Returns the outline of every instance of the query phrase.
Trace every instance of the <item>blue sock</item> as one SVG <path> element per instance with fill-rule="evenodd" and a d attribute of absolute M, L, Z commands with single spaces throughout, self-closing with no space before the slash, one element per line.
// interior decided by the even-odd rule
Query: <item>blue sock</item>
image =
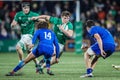
<path fill-rule="evenodd" d="M 92 73 L 93 69 L 89 68 L 87 70 L 87 74 L 88 74 Z"/>
<path fill-rule="evenodd" d="M 46 68 L 50 68 L 50 64 L 46 64 Z"/>
<path fill-rule="evenodd" d="M 50 60 L 48 58 L 46 61 L 46 68 L 49 69 L 50 69 Z"/>
<path fill-rule="evenodd" d="M 15 72 L 16 72 L 23 67 L 25 63 L 23 62 L 25 61 L 23 61 L 19 62 L 19 64 L 12 70 Z"/>

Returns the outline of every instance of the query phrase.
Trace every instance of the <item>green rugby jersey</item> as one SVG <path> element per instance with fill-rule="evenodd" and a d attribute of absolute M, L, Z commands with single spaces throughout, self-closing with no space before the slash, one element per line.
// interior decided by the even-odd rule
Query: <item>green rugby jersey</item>
<path fill-rule="evenodd" d="M 24 34 L 32 34 L 33 36 L 34 31 L 34 27 L 35 21 L 31 20 L 30 19 L 30 18 L 35 16 L 39 16 L 40 15 L 31 11 L 27 14 L 23 14 L 25 13 L 22 11 L 18 12 L 17 12 L 14 18 L 15 22 L 16 20 L 20 26 L 21 29 L 21 33 Z"/>
<path fill-rule="evenodd" d="M 54 24 L 53 30 L 57 37 L 59 43 L 63 44 L 64 45 L 66 41 L 67 38 L 68 40 L 68 37 L 61 31 L 60 31 L 58 27 L 61 25 L 63 25 L 62 22 L 63 21 L 59 18 L 55 17 L 50 17 L 50 21 L 49 19 L 50 23 Z M 71 22 L 69 22 L 63 26 L 65 30 L 73 30 L 73 26 Z"/>

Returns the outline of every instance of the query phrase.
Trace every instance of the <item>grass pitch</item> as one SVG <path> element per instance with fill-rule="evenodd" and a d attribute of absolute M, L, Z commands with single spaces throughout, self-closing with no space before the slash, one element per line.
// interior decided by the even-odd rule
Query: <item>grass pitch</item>
<path fill-rule="evenodd" d="M 16 73 L 18 74 L 22 74 L 19 76 L 5 76 L 5 74 L 11 71 L 18 63 L 18 55 L 15 53 L 0 53 L 0 80 L 120 80 L 120 71 L 118 71 L 114 69 L 113 69 L 111 65 L 114 64 L 120 64 L 120 52 L 115 52 L 113 55 L 106 59 L 105 60 L 101 58 L 99 60 L 96 67 L 95 68 L 93 73 L 94 77 L 90 78 L 80 78 L 80 75 L 84 74 L 86 70 L 85 68 L 84 57 L 83 59 L 83 54 L 77 54 L 73 52 L 64 52 L 64 53 L 61 58 L 58 64 L 56 64 L 52 66 L 51 65 L 51 70 L 53 71 L 55 75 L 54 76 L 50 76 L 46 74 L 46 70 L 45 68 L 44 71 L 45 74 L 36 74 L 35 71 L 35 66 L 33 61 L 32 61 L 25 66 L 23 66 L 25 67 Z M 41 58 L 43 57 L 39 58 L 39 61 Z"/>

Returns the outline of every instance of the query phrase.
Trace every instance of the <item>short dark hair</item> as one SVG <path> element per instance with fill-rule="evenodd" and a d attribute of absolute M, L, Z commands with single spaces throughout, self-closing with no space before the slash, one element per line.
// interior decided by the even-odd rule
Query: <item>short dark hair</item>
<path fill-rule="evenodd" d="M 36 24 L 37 28 L 37 29 L 46 28 L 48 29 L 49 25 L 47 21 L 41 21 L 37 22 L 37 26 Z"/>
<path fill-rule="evenodd" d="M 85 24 L 85 27 L 89 27 L 90 29 L 90 27 L 95 25 L 95 22 L 92 20 L 87 20 Z"/>
<path fill-rule="evenodd" d="M 22 2 L 21 6 L 24 7 L 29 6 L 30 8 L 30 3 L 28 2 Z"/>
<path fill-rule="evenodd" d="M 61 14 L 61 16 L 69 16 L 70 18 L 71 14 L 69 11 L 63 11 Z"/>

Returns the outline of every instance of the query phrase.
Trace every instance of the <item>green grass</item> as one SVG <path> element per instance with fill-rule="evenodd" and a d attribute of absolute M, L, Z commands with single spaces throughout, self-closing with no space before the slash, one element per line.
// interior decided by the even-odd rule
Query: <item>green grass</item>
<path fill-rule="evenodd" d="M 64 52 L 64 53 L 61 58 L 59 64 L 54 65 L 51 67 L 52 71 L 56 74 L 54 76 L 50 76 L 46 74 L 46 69 L 44 69 L 45 74 L 39 75 L 41 74 L 36 74 L 35 71 L 35 66 L 33 62 L 33 61 L 29 63 L 21 70 L 16 73 L 18 74 L 22 73 L 22 75 L 20 76 L 14 76 L 6 77 L 5 74 L 12 70 L 18 63 L 18 55 L 15 53 L 0 53 L 0 80 L 120 80 L 120 71 L 116 71 L 118 70 L 113 69 L 111 65 L 114 64 L 120 64 L 120 52 L 117 52 L 115 53 L 111 56 L 105 60 L 101 58 L 99 60 L 97 65 L 94 70 L 93 75 L 94 73 L 94 77 L 90 78 L 80 78 L 80 75 L 84 74 L 86 70 L 85 69 L 85 65 L 83 57 L 83 54 L 77 54 L 70 52 Z"/>

